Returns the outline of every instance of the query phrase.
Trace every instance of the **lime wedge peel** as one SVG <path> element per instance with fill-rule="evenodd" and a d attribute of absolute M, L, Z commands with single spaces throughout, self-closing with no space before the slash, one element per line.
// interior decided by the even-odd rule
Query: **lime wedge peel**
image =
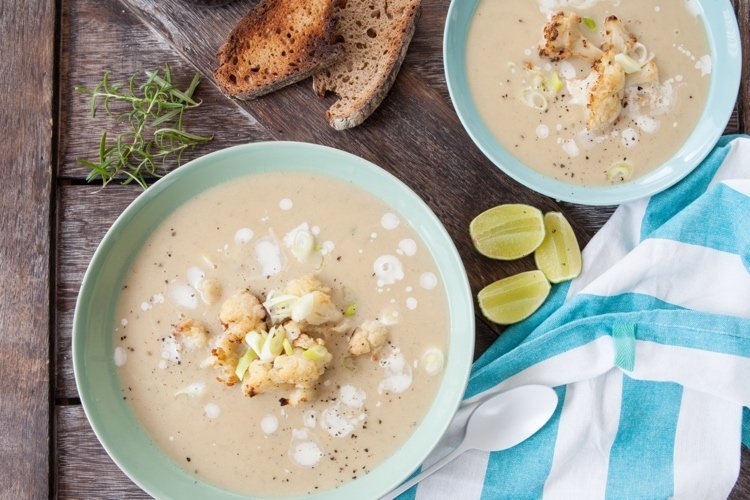
<path fill-rule="evenodd" d="M 529 255 L 537 249 L 544 239 L 545 233 L 543 217 L 541 211 L 534 207 L 522 204 L 507 204 L 497 206 L 484 212 L 476 217 L 471 223 L 469 229 L 471 238 L 477 250 L 487 257 L 499 260 L 515 260 Z"/>
<path fill-rule="evenodd" d="M 545 236 L 544 240 L 534 254 L 536 266 L 540 269 L 551 283 L 558 283 L 571 280 L 580 275 L 582 267 L 582 255 L 576 237 L 569 223 L 561 213 L 551 212 L 544 215 Z"/>
<path fill-rule="evenodd" d="M 506 325 L 514 324 L 531 316 L 545 301 L 551 289 L 551 285 L 542 271 L 536 270 L 522 273 L 494 282 L 480 291 L 478 295 L 478 300 L 480 308 L 485 317 L 497 324 Z"/>
<path fill-rule="evenodd" d="M 509 325 L 522 321 L 537 311 L 546 300 L 551 290 L 551 283 L 559 283 L 573 279 L 580 275 L 582 267 L 582 256 L 575 234 L 569 223 L 560 212 L 550 212 L 544 215 L 536 207 L 520 204 L 507 204 L 497 206 L 480 214 L 470 224 L 470 235 L 477 250 L 485 256 L 500 260 L 515 260 L 533 253 L 537 270 L 522 273 L 494 282 L 480 291 L 477 297 L 480 308 L 485 317 L 496 324 Z"/>

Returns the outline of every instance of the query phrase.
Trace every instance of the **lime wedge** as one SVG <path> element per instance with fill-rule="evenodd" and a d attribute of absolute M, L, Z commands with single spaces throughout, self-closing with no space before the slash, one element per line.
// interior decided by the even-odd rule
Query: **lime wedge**
<path fill-rule="evenodd" d="M 546 230 L 545 239 L 535 252 L 535 261 L 537 266 L 545 275 L 550 282 L 557 283 L 574 279 L 580 274 L 582 267 L 582 261 L 581 252 L 575 235 L 569 223 L 561 213 L 551 212 L 544 215 L 544 222 Z"/>
<path fill-rule="evenodd" d="M 544 238 L 544 226 L 542 214 L 538 209 L 527 205 L 519 204 L 507 204 L 497 206 L 478 215 L 470 224 L 470 234 L 475 246 L 480 253 L 491 258 L 501 260 L 514 260 L 530 254 L 541 244 Z"/>
<path fill-rule="evenodd" d="M 551 287 L 543 272 L 536 270 L 515 275 L 495 282 L 482 289 L 477 296 L 480 308 L 485 317 L 494 322 L 503 325 L 513 324 L 527 318 L 543 304 L 549 294 Z"/>

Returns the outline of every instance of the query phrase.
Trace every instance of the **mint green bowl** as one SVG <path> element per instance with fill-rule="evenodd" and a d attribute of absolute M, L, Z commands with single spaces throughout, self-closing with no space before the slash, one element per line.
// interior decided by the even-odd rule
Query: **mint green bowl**
<path fill-rule="evenodd" d="M 735 104 L 740 82 L 742 58 L 738 25 L 730 0 L 697 0 L 708 38 L 713 64 L 708 100 L 698 124 L 684 145 L 664 164 L 648 174 L 630 182 L 614 186 L 585 187 L 568 184 L 545 176 L 525 165 L 498 142 L 482 121 L 469 89 L 466 71 L 466 45 L 468 32 L 476 9 L 481 0 L 452 0 L 446 20 L 443 49 L 445 75 L 453 105 L 464 127 L 477 146 L 494 164 L 512 178 L 531 189 L 554 199 L 587 205 L 615 205 L 656 194 L 672 186 L 696 168 L 716 144 L 728 122 Z"/>
<path fill-rule="evenodd" d="M 408 440 L 396 453 L 365 476 L 337 488 L 309 497 L 333 499 L 375 498 L 395 487 L 418 467 L 446 430 L 462 398 L 472 361 L 474 340 L 474 316 L 472 296 L 464 268 L 453 242 L 437 218 L 422 200 L 402 182 L 382 169 L 358 157 L 335 149 L 305 143 L 268 142 L 238 146 L 213 153 L 195 160 L 164 177 L 140 196 L 124 211 L 104 237 L 86 272 L 76 306 L 73 330 L 73 358 L 77 387 L 84 409 L 94 431 L 111 458 L 141 488 L 156 498 L 240 499 L 245 497 L 198 480 L 171 461 L 151 440 L 139 424 L 128 403 L 122 399 L 121 386 L 113 359 L 115 314 L 121 285 L 130 264 L 148 237 L 166 217 L 197 194 L 227 181 L 264 172 L 312 172 L 344 180 L 375 195 L 390 206 L 416 230 L 435 260 L 448 298 L 450 321 L 450 340 L 443 382 L 427 415 Z"/>

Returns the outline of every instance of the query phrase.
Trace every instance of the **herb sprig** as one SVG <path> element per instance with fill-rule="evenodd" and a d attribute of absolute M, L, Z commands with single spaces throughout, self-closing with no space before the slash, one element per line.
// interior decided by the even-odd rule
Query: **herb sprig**
<path fill-rule="evenodd" d="M 183 128 L 183 118 L 186 111 L 202 103 L 192 97 L 200 81 L 200 74 L 196 73 L 187 89 L 179 90 L 172 81 L 171 68 L 166 64 L 162 75 L 158 70 L 144 72 L 147 80 L 139 85 L 137 81 L 137 73 L 131 76 L 127 84 L 109 82 L 110 73 L 106 71 L 101 82 L 92 89 L 77 86 L 76 91 L 91 96 L 90 110 L 93 118 L 101 105 L 107 115 L 122 123 L 126 123 L 130 127 L 115 136 L 114 141 L 109 141 L 106 129 L 100 138 L 98 161 L 77 160 L 91 170 L 87 176 L 88 183 L 101 178 L 103 187 L 120 175 L 124 176 L 123 185 L 136 181 L 144 190 L 148 187 L 147 176 L 160 177 L 168 161 L 174 158 L 179 167 L 185 150 L 213 138 L 190 133 Z"/>

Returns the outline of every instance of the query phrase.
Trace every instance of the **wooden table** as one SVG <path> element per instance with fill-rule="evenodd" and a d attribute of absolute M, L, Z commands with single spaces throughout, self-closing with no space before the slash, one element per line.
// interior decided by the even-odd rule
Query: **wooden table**
<path fill-rule="evenodd" d="M 118 81 L 135 72 L 171 64 L 178 80 L 187 83 L 195 70 L 209 76 L 215 64 L 214 53 L 231 27 L 253 2 L 239 0 L 224 7 L 197 7 L 180 0 L 38 0 L 31 2 L 0 0 L 0 118 L 5 131 L 0 147 L 0 186 L 0 339 L 0 497 L 12 499 L 52 496 L 83 498 L 138 498 L 146 496 L 116 468 L 99 444 L 87 422 L 76 391 L 71 362 L 71 324 L 78 288 L 93 250 L 117 215 L 142 191 L 138 187 L 113 185 L 104 191 L 85 181 L 86 170 L 75 160 L 95 155 L 99 130 L 107 121 L 88 117 L 86 97 L 73 92 L 75 85 L 94 86 L 108 68 Z M 252 103 L 227 100 L 207 78 L 198 91 L 205 104 L 194 112 L 189 127 L 216 137 L 191 153 L 192 157 L 235 144 L 271 140 L 307 141 L 336 147 L 369 159 L 400 177 L 427 201 L 448 229 L 464 258 L 474 291 L 506 275 L 533 267 L 529 260 L 501 265 L 479 257 L 472 249 L 466 230 L 473 215 L 502 202 L 526 202 L 567 213 L 584 245 L 610 215 L 613 208 L 591 208 L 557 203 L 517 185 L 485 159 L 463 131 L 450 103 L 442 71 L 441 38 L 449 0 L 424 0 L 423 14 L 405 64 L 388 99 L 364 126 L 344 133 L 332 131 L 322 118 L 330 101 L 315 99 L 308 80 Z M 750 57 L 750 0 L 735 0 L 743 37 L 745 72 L 738 106 L 726 130 L 731 133 L 750 131 Z M 480 354 L 502 331 L 478 316 L 476 354 Z M 750 499 L 750 453 L 744 449 L 742 474 L 732 497 Z"/>

